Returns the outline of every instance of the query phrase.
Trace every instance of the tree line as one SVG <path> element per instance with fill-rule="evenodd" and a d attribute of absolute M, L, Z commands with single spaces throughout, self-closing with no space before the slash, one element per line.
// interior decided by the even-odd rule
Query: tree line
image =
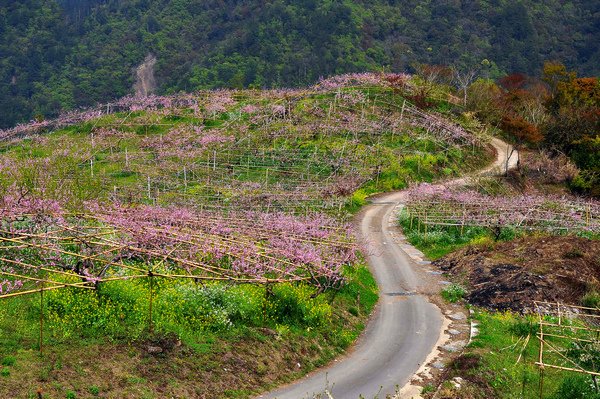
<path fill-rule="evenodd" d="M 383 0 L 365 1 L 333 0 L 260 0 L 19 0 L 0 4 L 0 128 L 35 118 L 48 118 L 64 110 L 110 100 L 132 92 L 135 79 L 135 69 L 150 53 L 157 58 L 155 71 L 159 94 L 219 87 L 292 87 L 314 83 L 321 77 L 348 72 L 381 70 L 414 72 L 419 64 L 453 64 L 463 69 L 481 67 L 491 79 L 515 72 L 537 74 L 544 60 L 562 60 L 569 68 L 588 75 L 599 75 L 600 51 L 597 46 L 600 12 L 600 3 L 590 0 L 536 2 L 532 0 L 512 1 Z"/>

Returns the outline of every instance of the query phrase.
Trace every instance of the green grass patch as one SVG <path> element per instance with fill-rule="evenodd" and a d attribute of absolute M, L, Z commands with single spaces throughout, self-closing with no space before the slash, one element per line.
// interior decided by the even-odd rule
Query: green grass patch
<path fill-rule="evenodd" d="M 506 241 L 514 239 L 521 234 L 510 228 L 503 228 L 498 232 L 494 232 L 487 228 L 482 227 L 458 226 L 431 226 L 423 224 L 416 218 L 411 218 L 407 212 L 402 212 L 398 220 L 409 242 L 423 252 L 429 259 L 434 260 L 438 259 L 456 250 L 469 245 L 492 245 L 497 241 Z"/>
<path fill-rule="evenodd" d="M 441 290 L 441 296 L 447 301 L 451 303 L 455 303 L 463 299 L 467 292 L 465 288 L 461 285 L 457 284 L 451 284 Z"/>
<path fill-rule="evenodd" d="M 536 399 L 540 397 L 540 370 L 535 363 L 538 359 L 539 342 L 536 338 L 538 327 L 537 316 L 523 316 L 511 313 L 493 313 L 477 309 L 474 318 L 478 321 L 480 333 L 462 355 L 448 365 L 447 380 L 459 376 L 467 381 L 461 390 L 457 390 L 444 383 L 442 390 L 445 397 L 468 398 L 488 397 Z M 592 378 L 574 373 L 547 368 L 544 371 L 543 398 L 559 399 L 594 398 L 600 397 L 595 390 Z"/>

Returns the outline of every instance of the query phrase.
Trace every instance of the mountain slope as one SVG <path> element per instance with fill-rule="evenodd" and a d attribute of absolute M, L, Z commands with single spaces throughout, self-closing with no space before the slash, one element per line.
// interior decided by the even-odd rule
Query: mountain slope
<path fill-rule="evenodd" d="M 0 107 L 0 127 L 5 127 L 39 114 L 49 116 L 61 110 L 116 98 L 131 92 L 135 78 L 134 70 L 150 54 L 157 56 L 156 75 L 159 93 L 206 88 L 256 86 L 261 87 L 296 86 L 314 82 L 320 77 L 339 73 L 387 68 L 397 71 L 407 70 L 416 62 L 478 67 L 485 58 L 491 61 L 487 76 L 508 72 L 532 72 L 539 69 L 543 60 L 558 59 L 583 73 L 598 74 L 600 53 L 595 46 L 599 30 L 600 6 L 594 1 L 578 0 L 565 4 L 557 0 L 539 4 L 533 1 L 514 2 L 406 1 L 305 1 L 95 0 L 24 0 L 0 6 Z"/>

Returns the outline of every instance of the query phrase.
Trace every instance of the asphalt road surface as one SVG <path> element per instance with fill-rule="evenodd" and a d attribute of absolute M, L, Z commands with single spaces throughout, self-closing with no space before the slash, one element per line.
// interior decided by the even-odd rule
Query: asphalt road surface
<path fill-rule="evenodd" d="M 403 202 L 406 192 L 397 192 L 378 197 L 361 214 L 360 235 L 369 241 L 372 250 L 367 259 L 379 287 L 380 300 L 373 316 L 354 349 L 328 366 L 309 375 L 289 385 L 258 397 L 268 399 L 295 399 L 316 397 L 342 399 L 357 399 L 362 395 L 365 399 L 382 398 L 395 393 L 397 388 L 404 386 L 411 378 L 433 349 L 440 335 L 443 317 L 440 310 L 423 296 L 416 293 L 420 283 L 419 275 L 416 270 L 419 266 L 396 244 L 390 234 L 389 225 L 395 221 L 394 208 Z M 497 158 L 493 165 L 480 172 L 488 174 L 499 173 L 516 165 L 516 155 L 508 145 L 494 138 L 492 145 L 496 148 Z M 445 183 L 450 186 L 465 184 L 466 178 Z"/>

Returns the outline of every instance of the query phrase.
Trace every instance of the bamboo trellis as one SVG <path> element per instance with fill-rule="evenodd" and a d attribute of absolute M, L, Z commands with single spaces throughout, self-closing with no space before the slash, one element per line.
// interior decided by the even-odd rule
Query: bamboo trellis
<path fill-rule="evenodd" d="M 544 386 L 544 372 L 546 368 L 567 372 L 573 372 L 591 376 L 598 390 L 597 378 L 600 374 L 600 369 L 589 364 L 584 364 L 585 359 L 600 358 L 600 309 L 566 304 L 555 302 L 534 301 L 538 318 L 538 331 L 537 336 L 539 344 L 538 360 L 534 363 L 539 367 L 540 375 L 539 396 L 543 398 Z M 585 352 L 585 356 L 569 356 L 569 352 L 574 349 Z"/>
<path fill-rule="evenodd" d="M 461 202 L 436 198 L 410 199 L 405 209 L 409 217 L 418 219 L 419 223 L 431 226 L 450 226 L 507 227 L 530 230 L 551 231 L 583 231 L 600 232 L 600 204 L 595 201 L 575 200 L 544 198 L 524 198 L 521 204 L 518 198 L 509 198 L 503 203 L 488 203 L 483 199 L 478 202 Z"/>
<path fill-rule="evenodd" d="M 153 208 L 135 210 L 99 211 L 95 213 L 62 215 L 41 221 L 34 215 L 23 214 L 4 221 L 0 231 L 0 275 L 11 281 L 22 281 L 21 289 L 0 294 L 0 298 L 29 294 L 43 290 L 71 287 L 89 289 L 102 282 L 155 276 L 164 278 L 221 281 L 236 283 L 269 284 L 286 281 L 309 281 L 316 284 L 327 284 L 339 278 L 339 269 L 319 263 L 334 263 L 348 256 L 352 257 L 356 247 L 349 230 L 341 225 L 305 227 L 302 222 L 287 216 L 280 223 L 275 216 L 237 213 L 227 218 L 220 213 L 170 213 L 144 214 Z M 287 248 L 274 242 L 283 239 L 290 248 L 314 250 L 321 254 L 322 260 L 300 262 L 287 252 Z M 45 288 L 33 288 L 32 285 L 46 284 Z"/>

